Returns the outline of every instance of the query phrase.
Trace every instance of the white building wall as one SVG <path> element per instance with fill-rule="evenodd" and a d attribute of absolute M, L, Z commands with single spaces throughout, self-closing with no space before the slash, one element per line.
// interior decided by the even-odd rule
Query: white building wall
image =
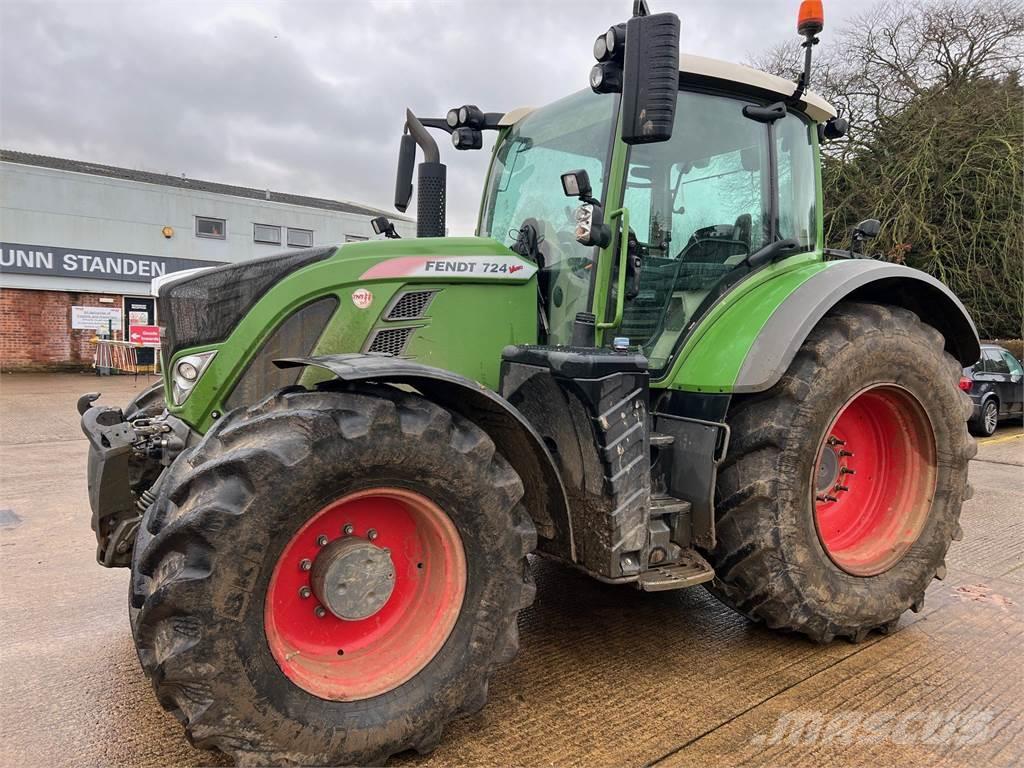
<path fill-rule="evenodd" d="M 0 242 L 223 262 L 235 262 L 287 250 L 287 227 L 313 230 L 313 245 L 340 244 L 348 237 L 372 238 L 369 216 L 212 193 L 0 161 Z M 147 283 L 6 273 L 0 266 L 0 287 L 97 292 L 148 293 Z M 195 216 L 211 217 L 226 220 L 226 237 L 222 240 L 196 237 Z M 282 246 L 256 243 L 253 239 L 253 224 L 281 226 Z M 412 222 L 394 221 L 402 237 L 415 236 L 415 226 Z M 171 238 L 164 237 L 161 230 L 168 225 L 175 231 Z"/>

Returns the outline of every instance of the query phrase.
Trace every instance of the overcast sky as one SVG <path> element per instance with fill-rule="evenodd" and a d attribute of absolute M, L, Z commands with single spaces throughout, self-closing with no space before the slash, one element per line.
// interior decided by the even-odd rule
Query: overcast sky
<path fill-rule="evenodd" d="M 288 192 L 361 202 L 392 211 L 395 165 L 405 106 L 422 116 L 443 116 L 449 107 L 472 102 L 489 112 L 544 104 L 586 86 L 594 36 L 631 13 L 631 0 L 464 1 L 340 0 L 333 2 L 149 2 L 61 2 L 0 0 L 0 147 Z M 682 19 L 682 51 L 741 62 L 779 40 L 800 44 L 794 28 L 799 0 L 650 0 L 653 12 L 674 10 Z M 472 233 L 488 152 L 456 152 L 441 134 L 442 159 L 449 164 L 448 219 L 452 234 Z M 870 6 L 873 0 L 826 1 L 825 47 L 830 43 L 829 30 Z"/>

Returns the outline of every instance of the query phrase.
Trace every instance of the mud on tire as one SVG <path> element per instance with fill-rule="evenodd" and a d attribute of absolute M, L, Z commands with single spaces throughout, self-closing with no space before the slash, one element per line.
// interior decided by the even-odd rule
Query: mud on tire
<path fill-rule="evenodd" d="M 903 308 L 844 302 L 827 315 L 813 331 L 778 384 L 767 392 L 735 398 L 728 414 L 731 436 L 729 451 L 719 471 L 716 493 L 716 548 L 708 554 L 717 574 L 710 591 L 741 613 L 770 627 L 798 631 L 821 643 L 843 636 L 859 642 L 870 629 L 890 630 L 908 608 L 920 609 L 930 580 L 945 576 L 944 556 L 952 540 L 960 537 L 958 520 L 962 502 L 968 498 L 967 465 L 977 448 L 965 425 L 971 411 L 970 399 L 957 386 L 961 366 L 945 351 L 942 335 Z M 894 566 L 874 576 L 854 576 L 837 567 L 823 547 L 815 523 L 813 475 L 818 449 L 834 417 L 853 394 L 879 383 L 892 383 L 908 391 L 923 407 L 934 433 L 936 450 L 936 486 L 926 521 L 915 543 Z"/>
<path fill-rule="evenodd" d="M 288 388 L 254 406 L 229 413 L 197 446 L 181 455 L 160 483 L 159 495 L 143 521 L 135 551 L 131 595 L 133 630 L 140 660 L 162 704 L 182 721 L 194 745 L 224 751 L 241 764 L 324 764 L 381 763 L 391 755 L 410 748 L 426 753 L 438 743 L 444 723 L 458 714 L 474 712 L 485 704 L 488 680 L 496 664 L 512 660 L 518 648 L 517 613 L 532 602 L 535 590 L 525 557 L 536 545 L 534 526 L 520 503 L 523 485 L 486 434 L 467 421 L 419 397 L 387 387 L 341 391 Z M 274 565 L 293 533 L 324 503 L 345 493 L 382 484 L 416 491 L 434 500 L 456 524 L 465 551 L 467 578 L 461 611 L 444 646 L 416 676 L 386 693 L 358 701 L 329 701 L 309 694 L 282 674 L 270 651 L 264 629 L 264 599 Z"/>

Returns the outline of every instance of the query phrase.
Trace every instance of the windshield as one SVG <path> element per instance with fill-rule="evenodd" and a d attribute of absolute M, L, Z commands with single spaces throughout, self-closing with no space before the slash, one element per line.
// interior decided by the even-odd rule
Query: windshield
<path fill-rule="evenodd" d="M 617 99 L 611 94 L 596 94 L 587 89 L 531 113 L 511 128 L 495 154 L 485 195 L 479 235 L 491 237 L 509 246 L 515 243 L 520 227 L 529 222 L 537 228 L 543 262 L 538 278 L 544 301 L 548 326 L 547 341 L 553 344 L 569 344 L 573 317 L 578 312 L 589 311 L 590 286 L 595 249 L 578 244 L 574 237 L 576 200 L 564 196 L 560 176 L 567 171 L 585 169 L 591 179 L 594 197 L 602 199 L 608 158 L 610 153 Z"/>

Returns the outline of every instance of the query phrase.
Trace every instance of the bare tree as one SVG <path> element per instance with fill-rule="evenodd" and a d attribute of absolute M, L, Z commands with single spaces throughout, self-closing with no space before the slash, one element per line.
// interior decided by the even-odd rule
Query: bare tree
<path fill-rule="evenodd" d="M 816 61 L 810 86 L 831 101 L 852 124 L 847 139 L 823 146 L 827 239 L 833 243 L 846 239 L 849 226 L 870 215 L 883 221 L 883 235 L 875 245 L 881 257 L 918 267 L 945 281 L 966 301 L 983 335 L 1021 336 L 1024 304 L 1024 91 L 1019 80 L 1024 59 L 1024 4 L 1018 0 L 936 0 L 901 4 L 883 2 L 846 23 Z M 752 65 L 794 80 L 802 67 L 799 46 L 779 45 L 752 59 Z"/>

